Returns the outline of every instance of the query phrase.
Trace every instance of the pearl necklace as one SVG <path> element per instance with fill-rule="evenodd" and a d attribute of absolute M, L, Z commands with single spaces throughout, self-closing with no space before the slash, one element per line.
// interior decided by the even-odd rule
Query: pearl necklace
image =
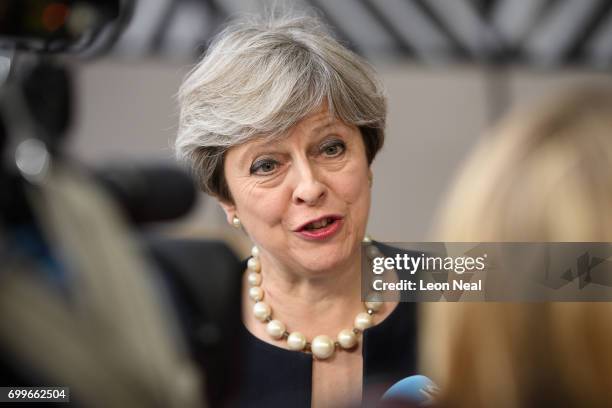
<path fill-rule="evenodd" d="M 349 350 L 355 347 L 358 342 L 357 336 L 365 330 L 373 325 L 373 315 L 381 309 L 383 302 L 379 301 L 367 301 L 363 303 L 365 311 L 357 314 L 354 321 L 354 327 L 350 329 L 344 329 L 339 332 L 335 341 L 328 335 L 319 335 L 313 338 L 312 342 L 307 341 L 306 337 L 302 333 L 295 331 L 290 333 L 286 329 L 285 324 L 278 320 L 272 318 L 272 311 L 269 305 L 263 301 L 265 292 L 261 286 L 262 279 L 261 270 L 261 264 L 259 258 L 259 248 L 255 246 L 251 250 L 252 257 L 248 258 L 247 266 L 248 270 L 249 296 L 254 302 L 253 313 L 256 319 L 267 324 L 266 331 L 273 339 L 278 340 L 282 339 L 286 340 L 289 350 L 309 352 L 315 357 L 322 360 L 330 358 L 337 349 Z M 371 244 L 371 239 L 366 236 L 363 241 Z M 371 248 L 377 250 L 373 245 Z"/>

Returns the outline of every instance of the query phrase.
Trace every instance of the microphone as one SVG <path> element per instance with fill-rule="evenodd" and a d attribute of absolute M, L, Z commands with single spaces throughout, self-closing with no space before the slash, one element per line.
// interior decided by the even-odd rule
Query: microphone
<path fill-rule="evenodd" d="M 136 224 L 141 224 L 175 219 L 188 213 L 192 208 L 197 200 L 196 188 L 193 180 L 189 174 L 176 166 L 165 164 L 148 163 L 139 165 L 127 164 L 115 164 L 93 170 L 93 177 L 116 201 L 131 221 Z"/>
<path fill-rule="evenodd" d="M 431 405 L 435 396 L 438 394 L 438 388 L 432 380 L 425 376 L 421 375 L 415 375 L 402 379 L 389 388 L 384 394 L 380 400 L 384 403 L 404 403 L 419 407 L 425 407 Z"/>

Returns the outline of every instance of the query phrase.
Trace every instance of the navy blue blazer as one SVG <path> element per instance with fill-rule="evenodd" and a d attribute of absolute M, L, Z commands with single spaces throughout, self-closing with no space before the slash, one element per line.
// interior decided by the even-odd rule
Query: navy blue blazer
<path fill-rule="evenodd" d="M 312 355 L 283 349 L 262 341 L 251 334 L 243 326 L 241 351 L 242 368 L 240 374 L 240 383 L 236 405 L 242 407 L 277 407 L 310 408 L 312 389 Z M 393 312 L 381 323 L 364 331 L 362 352 L 363 358 L 363 406 L 375 406 L 384 392 L 394 383 L 408 376 L 416 374 L 416 303 L 399 303 Z"/>

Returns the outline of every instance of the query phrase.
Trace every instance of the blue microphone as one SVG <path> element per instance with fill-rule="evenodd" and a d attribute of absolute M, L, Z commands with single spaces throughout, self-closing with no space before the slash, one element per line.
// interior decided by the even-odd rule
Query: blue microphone
<path fill-rule="evenodd" d="M 381 401 L 385 402 L 403 402 L 410 403 L 417 406 L 428 406 L 433 402 L 433 398 L 438 394 L 438 388 L 434 382 L 427 377 L 422 375 L 415 375 L 403 379 L 396 383 L 388 389 L 382 397 Z"/>

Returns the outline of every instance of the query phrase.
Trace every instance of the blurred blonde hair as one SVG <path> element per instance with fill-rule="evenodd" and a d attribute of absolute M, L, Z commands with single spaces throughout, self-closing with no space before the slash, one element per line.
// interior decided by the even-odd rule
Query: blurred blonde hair
<path fill-rule="evenodd" d="M 466 242 L 497 241 L 612 241 L 612 107 L 612 88 L 599 86 L 588 86 L 558 95 L 538 107 L 519 111 L 500 124 L 468 161 L 442 210 L 436 237 L 448 241 Z M 426 305 L 424 314 L 422 367 L 425 371 L 439 381 L 444 391 L 441 398 L 443 406 L 496 407 L 562 406 L 569 407 L 610 405 L 612 394 L 612 305 L 608 303 L 544 303 L 522 304 L 485 303 L 441 304 Z"/>
<path fill-rule="evenodd" d="M 525 108 L 511 115 L 492 131 L 493 136 L 485 140 L 466 164 L 441 211 L 441 220 L 438 231 L 446 240 L 504 241 L 612 241 L 612 213 L 609 206 L 612 194 L 612 88 L 592 85 L 575 89 L 556 96 L 538 106 Z"/>

